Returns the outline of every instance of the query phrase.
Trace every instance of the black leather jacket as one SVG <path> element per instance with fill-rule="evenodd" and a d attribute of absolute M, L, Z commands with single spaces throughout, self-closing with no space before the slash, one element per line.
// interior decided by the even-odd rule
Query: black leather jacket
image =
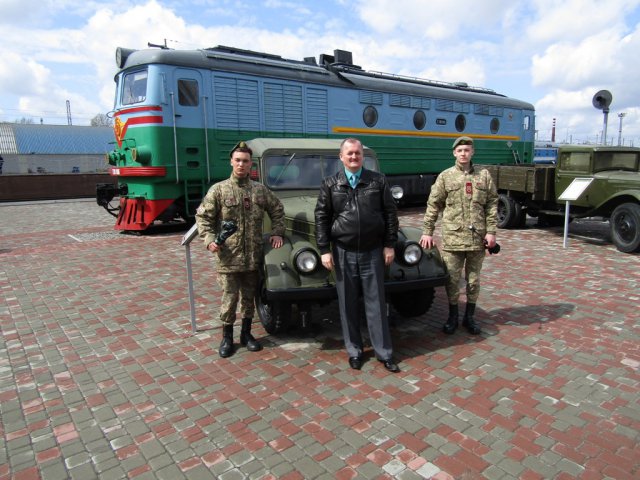
<path fill-rule="evenodd" d="M 316 241 L 321 254 L 329 253 L 332 242 L 349 251 L 369 251 L 379 247 L 393 247 L 397 241 L 398 233 L 397 208 L 385 177 L 380 173 L 363 169 L 358 185 L 352 189 L 343 170 L 323 180 L 315 209 Z"/>

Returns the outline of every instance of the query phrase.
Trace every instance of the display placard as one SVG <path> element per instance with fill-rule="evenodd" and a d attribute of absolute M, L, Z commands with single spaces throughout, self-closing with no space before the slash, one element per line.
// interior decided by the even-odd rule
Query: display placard
<path fill-rule="evenodd" d="M 183 237 L 181 242 L 181 246 L 184 246 L 190 243 L 195 237 L 198 233 L 198 231 L 197 224 L 194 224 L 190 229 Z"/>
<path fill-rule="evenodd" d="M 578 199 L 590 184 L 593 180 L 593 178 L 575 178 L 572 182 L 558 198 L 558 200 L 563 201 L 574 201 Z"/>

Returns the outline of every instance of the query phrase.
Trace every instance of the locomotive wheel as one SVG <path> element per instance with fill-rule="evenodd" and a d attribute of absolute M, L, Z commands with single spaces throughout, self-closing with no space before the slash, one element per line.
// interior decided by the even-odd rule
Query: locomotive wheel
<path fill-rule="evenodd" d="M 283 302 L 267 302 L 265 294 L 264 281 L 261 280 L 256 296 L 256 309 L 260 320 L 266 332 L 270 334 L 274 334 L 283 330 L 291 322 L 291 305 Z"/>
<path fill-rule="evenodd" d="M 616 207 L 611 216 L 610 221 L 611 234 L 613 242 L 618 250 L 625 253 L 632 253 L 640 250 L 640 205 L 632 203 L 625 203 Z"/>
<path fill-rule="evenodd" d="M 395 310 L 403 317 L 416 317 L 425 314 L 433 304 L 435 292 L 435 288 L 427 288 L 420 291 L 415 291 L 394 293 L 390 298 L 390 302 Z"/>
<path fill-rule="evenodd" d="M 507 228 L 511 228 L 516 220 L 516 210 L 515 201 L 510 197 L 504 194 L 500 194 L 498 199 L 497 212 L 497 227 L 505 229 Z"/>

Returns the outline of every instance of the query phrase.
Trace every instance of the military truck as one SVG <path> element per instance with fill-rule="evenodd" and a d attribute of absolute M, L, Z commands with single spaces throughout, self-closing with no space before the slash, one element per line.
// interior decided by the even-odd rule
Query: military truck
<path fill-rule="evenodd" d="M 315 226 L 314 211 L 322 179 L 344 168 L 338 157 L 341 140 L 330 139 L 258 138 L 247 142 L 253 152 L 253 178 L 269 187 L 281 200 L 285 210 L 286 236 L 284 245 L 278 249 L 272 248 L 266 236 L 264 246 L 264 262 L 256 302 L 259 317 L 267 333 L 275 333 L 293 325 L 305 327 L 311 325 L 313 308 L 337 299 L 334 275 L 322 266 L 315 240 Z M 423 250 L 418 244 L 422 232 L 417 228 L 400 226 L 394 264 L 386 268 L 385 279 L 386 300 L 400 316 L 411 317 L 425 314 L 433 303 L 435 287 L 445 285 L 448 275 L 438 249 Z M 364 167 L 378 172 L 378 163 L 374 150 L 364 147 Z M 265 215 L 264 232 L 270 232 L 270 219 Z M 401 196 L 401 188 L 393 188 L 395 199 Z"/>
<path fill-rule="evenodd" d="M 516 165 L 482 166 L 491 172 L 499 192 L 498 223 L 499 228 L 516 228 L 524 226 L 527 215 L 538 218 L 539 223 L 546 225 L 559 225 L 563 223 L 566 203 L 557 199 L 576 178 L 588 178 L 593 180 L 577 200 L 570 202 L 570 218 L 602 217 L 609 219 L 612 240 L 618 250 L 627 253 L 640 252 L 640 148 L 625 147 L 561 145 L 558 149 L 556 165 Z"/>

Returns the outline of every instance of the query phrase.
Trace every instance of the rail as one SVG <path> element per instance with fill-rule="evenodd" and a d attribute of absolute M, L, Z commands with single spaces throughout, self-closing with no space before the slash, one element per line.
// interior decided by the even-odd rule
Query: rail
<path fill-rule="evenodd" d="M 186 234 L 182 237 L 181 246 L 185 247 L 186 266 L 187 274 L 188 289 L 190 309 L 190 314 L 192 331 L 193 335 L 197 333 L 196 317 L 192 269 L 190 245 L 193 240 L 197 235 L 198 231 L 197 228 L 197 224 L 194 224 Z"/>

